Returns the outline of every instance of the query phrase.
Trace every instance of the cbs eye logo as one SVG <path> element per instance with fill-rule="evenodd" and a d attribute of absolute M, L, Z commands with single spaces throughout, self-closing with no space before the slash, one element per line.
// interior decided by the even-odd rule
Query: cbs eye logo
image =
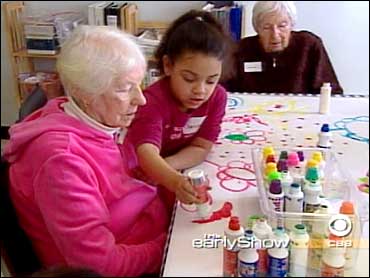
<path fill-rule="evenodd" d="M 339 215 L 334 215 L 330 218 L 329 223 L 329 231 L 334 235 L 340 237 L 344 237 L 350 234 L 352 230 L 352 223 L 350 219 L 347 215 L 341 214 L 337 214 Z"/>

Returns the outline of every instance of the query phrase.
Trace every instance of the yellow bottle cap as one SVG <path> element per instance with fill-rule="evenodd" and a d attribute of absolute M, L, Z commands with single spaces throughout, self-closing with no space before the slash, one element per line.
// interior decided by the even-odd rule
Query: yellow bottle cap
<path fill-rule="evenodd" d="M 323 160 L 322 153 L 318 151 L 316 153 L 315 151 L 312 155 L 312 159 L 313 159 L 319 162 L 319 163 Z"/>
<path fill-rule="evenodd" d="M 265 175 L 267 176 L 272 172 L 277 171 L 277 164 L 273 162 L 270 162 L 266 164 L 265 171 Z"/>
<path fill-rule="evenodd" d="M 314 159 L 311 159 L 307 161 L 306 167 L 309 168 L 317 168 L 318 166 L 318 161 Z"/>

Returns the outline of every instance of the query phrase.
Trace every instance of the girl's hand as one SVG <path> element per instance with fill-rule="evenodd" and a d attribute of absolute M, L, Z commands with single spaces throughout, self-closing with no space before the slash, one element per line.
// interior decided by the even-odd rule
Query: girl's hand
<path fill-rule="evenodd" d="M 201 204 L 201 199 L 197 198 L 197 194 L 190 182 L 188 178 L 181 175 L 178 175 L 178 176 L 172 186 L 173 190 L 176 195 L 177 199 L 181 202 L 185 204 L 194 204 L 192 203 Z"/>

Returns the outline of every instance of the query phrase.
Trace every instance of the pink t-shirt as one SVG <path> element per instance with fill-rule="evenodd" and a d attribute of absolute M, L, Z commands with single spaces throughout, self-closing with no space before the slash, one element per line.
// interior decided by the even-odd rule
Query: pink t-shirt
<path fill-rule="evenodd" d="M 165 157 L 175 153 L 189 144 L 197 136 L 215 143 L 220 132 L 222 119 L 225 113 L 225 109 L 227 98 L 226 90 L 222 86 L 217 85 L 209 100 L 196 109 L 189 112 L 181 112 L 176 101 L 172 95 L 168 78 L 164 78 L 155 83 L 145 90 L 144 94 L 147 100 L 147 104 L 140 107 L 136 117 L 129 130 L 128 136 L 133 143 L 135 148 L 144 143 L 149 143 L 153 144 L 159 148 L 161 156 Z"/>

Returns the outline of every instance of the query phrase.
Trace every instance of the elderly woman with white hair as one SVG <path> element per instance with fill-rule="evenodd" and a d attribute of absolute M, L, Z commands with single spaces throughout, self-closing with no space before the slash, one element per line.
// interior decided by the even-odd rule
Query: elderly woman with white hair
<path fill-rule="evenodd" d="M 29 237 L 40 260 L 45 267 L 63 266 L 74 267 L 83 267 L 107 276 L 134 276 L 150 273 L 158 273 L 160 267 L 169 219 L 167 209 L 156 188 L 130 177 L 127 171 L 127 160 L 131 158 L 126 153 L 126 143 L 122 144 L 126 130 L 133 119 L 138 107 L 146 102 L 139 86 L 145 73 L 146 67 L 145 58 L 137 45 L 124 32 L 105 26 L 82 26 L 77 28 L 63 45 L 57 63 L 57 68 L 67 96 L 52 99 L 41 109 L 28 116 L 24 121 L 11 127 L 10 131 L 11 139 L 4 151 L 5 158 L 10 164 L 11 197 L 19 217 L 19 222 Z"/>
<path fill-rule="evenodd" d="M 256 36 L 246 37 L 239 42 L 238 48 L 235 57 L 237 75 L 225 85 L 229 91 L 250 92 L 303 93 L 319 93 L 321 85 L 325 82 L 331 83 L 333 93 L 342 93 L 343 91 L 339 83 L 322 41 L 319 37 L 308 31 L 292 31 L 297 19 L 296 8 L 292 1 L 257 1 L 253 9 L 253 26 L 257 34 Z"/>

